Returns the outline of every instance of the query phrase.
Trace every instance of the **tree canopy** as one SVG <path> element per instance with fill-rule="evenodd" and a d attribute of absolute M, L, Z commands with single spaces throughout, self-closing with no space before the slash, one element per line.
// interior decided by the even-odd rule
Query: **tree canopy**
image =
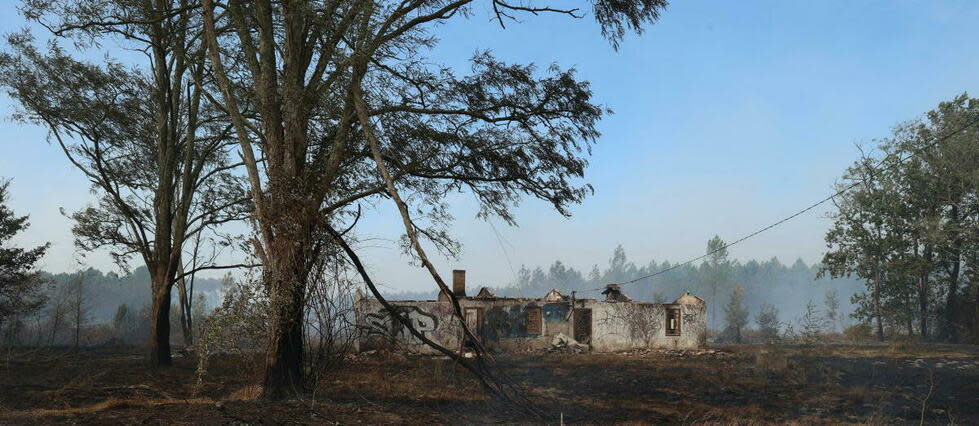
<path fill-rule="evenodd" d="M 896 126 L 892 136 L 877 141 L 878 159 L 868 153 L 848 169 L 839 185 L 852 188 L 837 199 L 833 225 L 825 237 L 829 248 L 824 258 L 823 273 L 833 276 L 853 274 L 867 280 L 868 293 L 855 296 L 854 301 L 861 306 L 856 315 L 876 322 L 878 338 L 883 339 L 885 328 L 902 328 L 909 334 L 915 332 L 925 339 L 937 338 L 958 341 L 964 331 L 975 330 L 979 303 L 975 274 L 979 264 L 974 255 L 979 245 L 979 102 L 963 93 L 917 119 Z"/>

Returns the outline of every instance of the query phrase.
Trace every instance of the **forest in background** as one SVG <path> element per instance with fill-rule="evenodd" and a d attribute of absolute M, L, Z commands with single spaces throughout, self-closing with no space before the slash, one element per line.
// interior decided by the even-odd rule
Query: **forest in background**
<path fill-rule="evenodd" d="M 121 275 L 113 271 L 106 272 L 93 268 L 71 273 L 41 274 L 51 282 L 45 290 L 48 299 L 54 298 L 58 292 L 71 285 L 71 281 L 81 275 L 84 295 L 88 305 L 88 316 L 91 323 L 111 322 L 121 304 L 137 310 L 149 304 L 151 282 L 148 270 L 145 266 L 141 266 Z M 213 308 L 221 301 L 220 291 L 222 286 L 221 280 L 210 278 L 195 278 L 195 297 L 203 297 L 207 302 L 207 306 Z"/>
<path fill-rule="evenodd" d="M 558 260 L 546 267 L 521 266 L 515 273 L 515 280 L 504 284 L 487 286 L 495 295 L 503 297 L 541 297 L 554 288 L 566 295 L 576 292 L 579 298 L 603 298 L 598 289 L 610 283 L 620 283 L 661 271 L 667 272 L 623 286 L 624 293 L 635 301 L 670 302 L 686 292 L 702 298 L 710 305 L 710 328 L 717 330 L 727 327 L 727 311 L 735 288 L 741 288 L 741 307 L 748 315 L 745 328 L 754 328 L 757 318 L 767 306 L 775 307 L 781 326 L 799 323 L 806 314 L 807 305 L 813 304 L 823 317 L 831 308 L 826 306 L 827 297 L 833 297 L 839 303 L 832 323 L 825 324 L 826 331 L 838 332 L 860 321 L 849 316 L 857 307 L 852 301 L 865 296 L 865 281 L 856 277 L 817 278 L 821 264 L 808 265 L 801 258 L 789 265 L 774 257 L 766 261 L 751 260 L 745 261 L 726 259 L 726 252 L 717 265 L 709 261 L 679 266 L 667 261 L 639 264 L 629 258 L 623 247 L 617 246 L 604 268 L 596 264 L 586 273 Z M 149 321 L 150 276 L 145 267 L 139 267 L 127 273 L 103 272 L 94 268 L 71 273 L 41 273 L 48 283 L 44 290 L 47 303 L 34 320 L 24 318 L 24 327 L 35 330 L 60 330 L 40 333 L 54 336 L 49 341 L 55 344 L 72 344 L 73 312 L 81 310 L 82 334 L 94 336 L 86 340 L 107 338 L 97 333 L 100 326 L 112 328 L 117 338 L 134 343 L 142 343 L 140 333 L 127 333 L 128 322 Z M 194 317 L 201 318 L 223 303 L 228 287 L 221 279 L 197 278 L 194 284 Z M 422 292 L 400 291 L 389 296 L 393 300 L 436 299 L 437 291 Z M 178 310 L 175 306 L 170 312 L 175 331 L 173 341 L 181 341 Z M 467 291 L 471 297 L 484 285 L 473 279 Z M 82 295 L 75 295 L 80 284 Z"/>
<path fill-rule="evenodd" d="M 54 274 L 41 271 L 37 275 L 42 284 L 37 295 L 42 302 L 37 309 L 28 314 L 14 317 L 0 328 L 0 341 L 10 344 L 38 346 L 51 345 L 83 346 L 102 345 L 109 343 L 144 344 L 149 337 L 146 325 L 150 323 L 151 313 L 150 299 L 151 291 L 151 277 L 146 267 L 142 266 L 124 273 L 104 272 L 94 268 Z M 175 299 L 169 318 L 174 332 L 171 336 L 172 341 L 192 342 L 191 333 L 198 334 L 197 321 L 202 319 L 223 301 L 227 279 L 198 278 L 193 279 L 193 290 L 189 306 L 194 321 L 187 324 L 188 332 L 186 337 L 181 324 L 181 311 Z"/>
<path fill-rule="evenodd" d="M 811 302 L 821 310 L 826 310 L 825 301 L 828 293 L 834 293 L 839 302 L 838 313 L 839 323 L 830 326 L 838 331 L 856 321 L 848 316 L 856 307 L 851 302 L 851 296 L 861 294 L 865 288 L 864 280 L 856 278 L 817 278 L 821 264 L 808 265 L 799 258 L 789 266 L 774 257 L 766 261 L 750 260 L 745 262 L 727 259 L 725 254 L 716 265 L 709 262 L 681 266 L 651 278 L 646 278 L 624 286 L 622 291 L 633 300 L 656 302 L 671 302 L 687 291 L 707 301 L 709 307 L 714 306 L 709 326 L 716 329 L 724 327 L 724 306 L 728 305 L 735 286 L 743 287 L 743 309 L 747 310 L 752 324 L 764 305 L 769 303 L 778 310 L 782 322 L 794 322 L 805 315 L 807 305 Z M 521 266 L 514 281 L 499 286 L 487 285 L 495 295 L 503 297 L 543 297 L 550 289 L 556 289 L 566 295 L 576 290 L 578 298 L 603 298 L 599 291 L 592 291 L 611 283 L 620 283 L 672 268 L 676 265 L 668 261 L 659 262 L 652 260 L 645 264 L 638 264 L 629 259 L 624 249 L 620 245 L 613 252 L 606 266 L 594 265 L 590 271 L 583 272 L 558 260 L 546 268 Z M 401 292 L 391 298 L 404 300 L 433 299 L 438 295 L 436 291 L 424 292 Z M 482 284 L 468 285 L 467 294 L 475 296 Z M 716 297 L 713 286 L 717 282 Z"/>

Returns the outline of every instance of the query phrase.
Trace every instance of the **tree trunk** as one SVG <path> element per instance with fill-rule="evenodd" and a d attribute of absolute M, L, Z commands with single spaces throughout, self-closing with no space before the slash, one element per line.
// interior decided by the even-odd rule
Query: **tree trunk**
<path fill-rule="evenodd" d="M 929 297 L 928 288 L 929 270 L 931 263 L 931 247 L 926 245 L 924 249 L 924 257 L 925 261 L 921 271 L 919 271 L 918 283 L 919 313 L 919 321 L 920 333 L 922 341 L 928 341 L 928 313 Z M 917 258 L 917 246 L 915 246 L 915 255 Z"/>
<path fill-rule="evenodd" d="M 75 327 L 74 340 L 73 348 L 76 352 L 77 351 L 79 347 L 80 333 L 81 324 L 77 322 L 76 323 Z"/>
<path fill-rule="evenodd" d="M 79 274 L 73 278 L 74 294 L 74 300 L 72 301 L 74 310 L 74 324 L 75 328 L 74 333 L 74 343 L 73 348 L 77 351 L 79 347 L 80 335 L 80 331 L 84 318 L 84 302 L 83 287 L 84 283 L 81 273 L 77 273 Z"/>
<path fill-rule="evenodd" d="M 958 284 L 960 271 L 962 239 L 959 227 L 960 220 L 958 206 L 953 204 L 950 210 L 950 219 L 953 229 L 951 261 L 951 269 L 949 272 L 949 278 L 944 326 L 944 335 L 949 341 L 954 343 L 958 342 L 958 334 L 956 313 Z"/>
<path fill-rule="evenodd" d="M 722 330 L 719 323 L 720 321 L 716 313 L 716 308 L 719 303 L 716 295 L 718 290 L 720 280 L 719 280 L 716 275 L 712 279 L 711 288 L 712 292 L 711 299 L 712 299 L 711 306 L 711 312 L 708 323 L 708 329 L 718 330 Z M 716 270 L 711 273 L 713 274 L 717 274 Z"/>
<path fill-rule="evenodd" d="M 957 277 L 959 267 L 957 263 L 953 265 L 949 278 L 949 285 L 946 302 L 944 325 L 945 329 L 943 333 L 948 341 L 954 343 L 958 342 L 958 331 L 956 325 L 956 305 L 958 281 Z"/>
<path fill-rule="evenodd" d="M 159 273 L 153 275 L 152 298 L 149 350 L 149 363 L 151 367 L 164 367 L 172 365 L 170 342 L 170 314 L 171 288 L 164 275 Z"/>
<path fill-rule="evenodd" d="M 277 400 L 301 393 L 304 389 L 305 381 L 303 369 L 304 338 L 303 333 L 303 306 L 305 273 L 297 273 L 291 266 L 293 262 L 287 262 L 285 267 L 273 271 L 271 286 L 271 326 L 266 354 L 266 362 L 264 379 L 263 398 Z M 287 257 L 293 258 L 290 254 L 279 252 Z"/>
<path fill-rule="evenodd" d="M 929 341 L 928 330 L 928 299 L 927 278 L 923 274 L 919 278 L 919 320 L 920 336 L 922 341 Z"/>
<path fill-rule="evenodd" d="M 180 321 L 183 340 L 186 346 L 191 346 L 193 343 L 191 316 L 189 299 L 192 298 L 192 295 L 188 295 L 188 291 L 185 278 L 181 277 L 177 282 L 178 288 L 178 293 L 180 312 Z"/>
<path fill-rule="evenodd" d="M 300 209 L 289 208 L 290 203 L 283 203 L 278 211 L 291 212 L 286 215 L 277 215 L 283 230 L 270 244 L 272 249 L 266 253 L 264 278 L 270 301 L 270 327 L 266 351 L 266 358 L 262 398 L 274 400 L 284 399 L 304 391 L 305 380 L 303 366 L 304 337 L 303 332 L 305 285 L 309 272 L 307 259 L 311 257 L 310 230 L 310 215 Z"/>
<path fill-rule="evenodd" d="M 49 345 L 54 345 L 55 339 L 60 328 L 61 327 L 64 315 L 62 301 L 58 300 L 55 305 L 51 320 L 51 331 L 49 341 Z"/>
<path fill-rule="evenodd" d="M 876 323 L 877 333 L 876 331 L 878 342 L 884 342 L 884 334 L 883 330 L 880 297 L 880 280 L 881 276 L 879 264 L 878 265 L 874 282 L 874 307 L 877 324 Z"/>
<path fill-rule="evenodd" d="M 301 393 L 304 389 L 305 379 L 303 372 L 303 334 L 302 309 L 292 309 L 284 306 L 275 310 L 269 345 L 269 350 L 266 355 L 266 364 L 263 393 L 264 398 L 276 400 Z"/>
<path fill-rule="evenodd" d="M 973 333 L 973 344 L 979 343 L 979 282 L 974 283 L 974 297 L 975 299 L 974 304 L 975 310 L 974 314 L 972 331 Z"/>
<path fill-rule="evenodd" d="M 914 320 L 913 315 L 913 307 L 911 291 L 906 294 L 906 305 L 909 313 L 906 317 L 906 322 L 907 336 L 908 340 L 912 339 L 914 334 L 913 331 Z"/>

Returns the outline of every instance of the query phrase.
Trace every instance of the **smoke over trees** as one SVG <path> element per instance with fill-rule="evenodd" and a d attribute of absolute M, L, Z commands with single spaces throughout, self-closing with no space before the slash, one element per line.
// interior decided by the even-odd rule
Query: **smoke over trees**
<path fill-rule="evenodd" d="M 849 317 L 854 307 L 847 297 L 861 291 L 864 286 L 863 281 L 854 277 L 832 278 L 817 278 L 821 264 L 808 265 L 800 259 L 786 265 L 776 258 L 764 261 L 752 260 L 742 261 L 734 259 L 728 260 L 728 284 L 720 286 L 716 301 L 711 297 L 714 275 L 712 268 L 705 263 L 677 266 L 673 262 L 652 260 L 642 265 L 632 261 L 620 245 L 614 249 L 606 266 L 594 265 L 587 274 L 560 261 L 556 261 L 546 268 L 522 266 L 516 273 L 514 281 L 490 286 L 495 295 L 511 297 L 540 297 L 553 288 L 567 294 L 575 290 L 580 298 L 597 297 L 596 288 L 602 288 L 609 283 L 618 283 L 665 270 L 670 271 L 623 286 L 622 291 L 634 300 L 662 302 L 669 303 L 687 291 L 702 298 L 709 304 L 718 304 L 720 313 L 729 301 L 734 282 L 743 287 L 743 306 L 753 316 L 761 312 L 766 303 L 777 309 L 777 316 L 792 322 L 801 317 L 808 302 L 812 300 L 825 300 L 827 291 L 846 296 L 839 303 L 837 316 L 840 327 L 851 325 L 853 319 Z M 411 300 L 435 298 L 436 292 L 402 292 L 396 297 Z M 718 330 L 724 325 L 723 317 L 716 322 Z"/>

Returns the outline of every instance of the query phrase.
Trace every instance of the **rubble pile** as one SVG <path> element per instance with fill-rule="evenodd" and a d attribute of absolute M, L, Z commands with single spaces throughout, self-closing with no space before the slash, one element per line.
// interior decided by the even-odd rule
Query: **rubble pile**
<path fill-rule="evenodd" d="M 547 352 L 554 353 L 573 353 L 578 354 L 590 352 L 591 348 L 589 345 L 580 343 L 574 339 L 562 333 L 560 333 L 552 339 L 550 347 L 546 349 Z"/>
<path fill-rule="evenodd" d="M 940 369 L 944 368 L 960 370 L 979 369 L 979 361 L 961 360 L 946 358 L 939 358 L 930 360 L 930 362 L 920 358 L 906 361 L 913 367 L 918 368 L 935 368 Z"/>
<path fill-rule="evenodd" d="M 627 354 L 642 355 L 659 355 L 669 357 L 677 357 L 681 358 L 690 357 L 707 357 L 716 358 L 727 357 L 731 355 L 731 353 L 715 349 L 701 349 L 689 350 L 667 349 L 650 349 L 644 348 L 627 352 Z"/>

